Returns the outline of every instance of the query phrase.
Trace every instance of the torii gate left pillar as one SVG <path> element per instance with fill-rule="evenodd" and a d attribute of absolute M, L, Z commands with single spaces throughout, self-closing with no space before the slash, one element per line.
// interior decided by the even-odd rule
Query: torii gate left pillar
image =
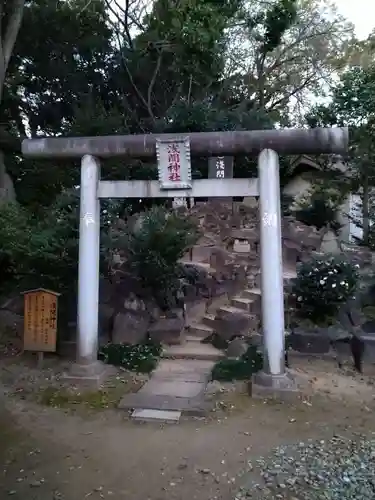
<path fill-rule="evenodd" d="M 231 197 L 260 196 L 261 276 L 262 304 L 262 330 L 264 342 L 264 369 L 255 377 L 254 382 L 265 394 L 294 390 L 293 380 L 285 370 L 284 357 L 284 313 L 279 166 L 278 154 L 341 154 L 348 150 L 348 129 L 330 129 L 303 129 L 238 132 L 219 132 L 190 134 L 182 139 L 189 144 L 188 154 L 215 156 L 258 153 L 258 179 L 204 179 L 179 183 L 178 191 L 157 181 L 100 181 L 100 167 L 99 158 L 118 156 L 147 157 L 159 155 L 157 143 L 163 141 L 173 143 L 181 140 L 181 136 L 176 134 L 160 135 L 96 137 L 88 138 L 53 138 L 25 140 L 21 148 L 25 156 L 37 158 L 81 158 L 81 186 L 78 297 L 78 332 L 77 361 L 68 377 L 76 382 L 80 380 L 100 384 L 105 373 L 103 365 L 97 361 L 98 338 L 99 278 L 100 198 Z"/>

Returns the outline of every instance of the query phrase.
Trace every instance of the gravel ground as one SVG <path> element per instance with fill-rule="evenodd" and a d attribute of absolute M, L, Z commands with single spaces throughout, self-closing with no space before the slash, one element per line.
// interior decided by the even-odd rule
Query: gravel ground
<path fill-rule="evenodd" d="M 367 500 L 375 498 L 375 439 L 369 439 L 363 436 L 358 436 L 354 439 L 349 439 L 336 434 L 333 438 L 327 440 L 300 442 L 299 444 L 278 447 L 272 456 L 267 459 L 262 457 L 248 464 L 252 474 L 259 473 L 261 480 L 257 484 L 254 480 L 236 496 L 236 500 L 246 498 L 263 499 L 318 500 Z"/>

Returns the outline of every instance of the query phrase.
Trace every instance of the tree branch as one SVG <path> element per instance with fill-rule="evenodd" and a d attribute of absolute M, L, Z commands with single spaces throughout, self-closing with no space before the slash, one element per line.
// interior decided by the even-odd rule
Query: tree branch
<path fill-rule="evenodd" d="M 152 98 L 152 91 L 156 82 L 156 79 L 159 72 L 161 66 L 162 56 L 162 51 L 159 51 L 158 58 L 157 60 L 155 69 L 153 74 L 148 88 L 148 92 L 147 107 L 151 116 L 153 117 L 151 100 Z"/>
<path fill-rule="evenodd" d="M 142 94 L 135 83 L 131 73 L 128 65 L 125 59 L 119 38 L 119 35 L 117 34 L 121 59 L 122 64 L 129 79 L 129 81 L 136 94 L 141 102 L 145 107 L 149 114 L 150 118 L 154 121 L 155 121 L 155 117 L 154 116 L 151 108 L 146 100 L 143 96 Z"/>
<path fill-rule="evenodd" d="M 25 0 L 14 0 L 13 5 L 13 12 L 11 13 L 9 21 L 8 21 L 4 36 L 2 40 L 3 53 L 4 65 L 4 76 L 7 69 L 21 24 L 22 20 L 25 3 Z"/>

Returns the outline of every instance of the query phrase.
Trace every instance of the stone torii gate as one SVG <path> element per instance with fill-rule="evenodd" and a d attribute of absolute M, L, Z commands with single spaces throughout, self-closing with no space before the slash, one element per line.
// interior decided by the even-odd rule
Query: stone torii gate
<path fill-rule="evenodd" d="M 344 154 L 348 147 L 348 130 L 344 128 L 291 129 L 258 131 L 216 132 L 183 134 L 86 137 L 76 138 L 45 138 L 24 140 L 22 146 L 23 156 L 35 158 L 81 158 L 79 263 L 78 290 L 78 333 L 77 360 L 68 377 L 95 381 L 99 383 L 104 373 L 104 368 L 97 360 L 98 336 L 99 259 L 100 219 L 100 199 L 111 198 L 172 198 L 227 197 L 260 196 L 260 208 L 262 323 L 265 356 L 263 370 L 256 376 L 255 383 L 267 391 L 293 389 L 293 381 L 285 371 L 284 354 L 284 316 L 279 161 L 278 154 Z M 190 154 L 202 156 L 234 156 L 240 154 L 258 154 L 258 179 L 191 179 Z M 158 158 L 159 181 L 103 181 L 100 177 L 100 159 L 109 157 Z M 181 156 L 181 170 L 175 178 L 168 176 L 168 166 L 165 162 L 168 155 L 167 148 L 171 145 L 179 145 Z"/>

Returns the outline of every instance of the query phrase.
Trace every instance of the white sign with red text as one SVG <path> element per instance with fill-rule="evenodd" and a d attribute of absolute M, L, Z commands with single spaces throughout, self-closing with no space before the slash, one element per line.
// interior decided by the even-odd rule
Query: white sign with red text
<path fill-rule="evenodd" d="M 190 145 L 189 137 L 181 137 L 183 138 L 163 139 L 156 139 L 156 148 L 158 164 L 158 176 L 161 188 L 167 190 L 188 189 L 192 188 Z"/>

